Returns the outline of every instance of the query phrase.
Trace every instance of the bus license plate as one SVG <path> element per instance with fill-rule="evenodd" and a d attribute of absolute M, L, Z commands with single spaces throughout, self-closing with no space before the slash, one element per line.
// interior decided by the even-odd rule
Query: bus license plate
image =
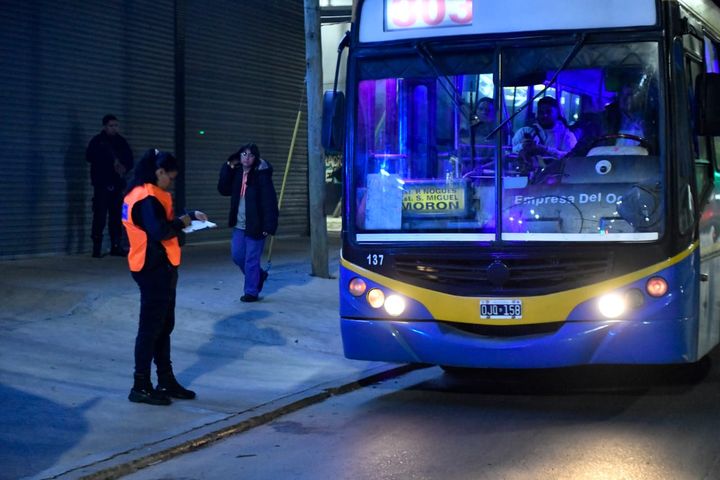
<path fill-rule="evenodd" d="M 489 300 L 480 300 L 480 317 L 487 319 L 522 319 L 522 301 L 518 299 L 489 299 Z"/>

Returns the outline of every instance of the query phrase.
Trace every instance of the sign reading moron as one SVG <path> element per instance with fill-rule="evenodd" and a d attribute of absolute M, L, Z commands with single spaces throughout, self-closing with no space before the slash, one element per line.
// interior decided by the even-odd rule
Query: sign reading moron
<path fill-rule="evenodd" d="M 464 181 L 455 181 L 451 182 L 439 181 L 405 181 L 402 201 L 404 217 L 462 217 L 467 216 L 469 203 L 468 198 L 468 184 Z"/>

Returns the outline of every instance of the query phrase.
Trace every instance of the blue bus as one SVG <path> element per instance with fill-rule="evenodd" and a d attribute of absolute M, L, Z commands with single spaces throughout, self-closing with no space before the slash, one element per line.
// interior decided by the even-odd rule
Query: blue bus
<path fill-rule="evenodd" d="M 326 92 L 325 147 L 342 149 L 344 165 L 342 249 L 340 272 L 340 322 L 345 355 L 352 359 L 479 368 L 543 368 L 595 364 L 686 364 L 700 361 L 720 340 L 720 73 L 720 9 L 710 0 L 544 0 L 360 0 L 354 6 L 352 27 L 338 51 L 348 47 L 346 92 Z"/>

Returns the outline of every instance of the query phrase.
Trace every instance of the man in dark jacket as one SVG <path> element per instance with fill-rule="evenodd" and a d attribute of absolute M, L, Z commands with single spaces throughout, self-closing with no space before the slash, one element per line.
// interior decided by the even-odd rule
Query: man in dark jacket
<path fill-rule="evenodd" d="M 234 227 L 231 245 L 231 254 L 234 261 L 245 275 L 244 294 L 240 299 L 245 302 L 253 302 L 259 300 L 259 294 L 268 275 L 267 271 L 261 269 L 260 262 L 266 236 L 275 234 L 279 217 L 277 198 L 272 179 L 272 168 L 268 161 L 261 159 L 258 147 L 254 144 L 247 144 L 231 155 L 221 168 L 218 185 L 218 191 L 222 195 L 231 197 L 228 225 Z"/>
<path fill-rule="evenodd" d="M 119 123 L 116 116 L 108 114 L 102 118 L 103 130 L 91 140 L 86 151 L 86 160 L 91 166 L 91 179 L 93 187 L 93 215 L 91 231 L 93 246 L 92 256 L 98 258 L 102 256 L 101 251 L 103 239 L 103 233 L 107 219 L 111 246 L 110 255 L 119 256 L 127 255 L 121 244 L 122 237 L 121 214 L 123 195 L 123 191 L 126 185 L 125 176 L 133 167 L 133 156 L 132 151 L 126 140 L 119 133 Z"/>

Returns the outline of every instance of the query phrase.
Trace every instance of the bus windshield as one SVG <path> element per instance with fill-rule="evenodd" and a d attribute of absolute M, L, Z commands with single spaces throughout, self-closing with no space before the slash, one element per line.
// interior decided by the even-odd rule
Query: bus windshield
<path fill-rule="evenodd" d="M 660 127 L 657 42 L 585 44 L 562 71 L 558 72 L 573 45 L 529 47 L 469 52 L 435 49 L 389 58 L 359 60 L 358 71 L 361 79 L 358 86 L 352 168 L 353 223 L 359 241 L 440 239 L 444 240 L 567 241 L 656 241 L 664 231 L 665 166 L 659 146 Z"/>

